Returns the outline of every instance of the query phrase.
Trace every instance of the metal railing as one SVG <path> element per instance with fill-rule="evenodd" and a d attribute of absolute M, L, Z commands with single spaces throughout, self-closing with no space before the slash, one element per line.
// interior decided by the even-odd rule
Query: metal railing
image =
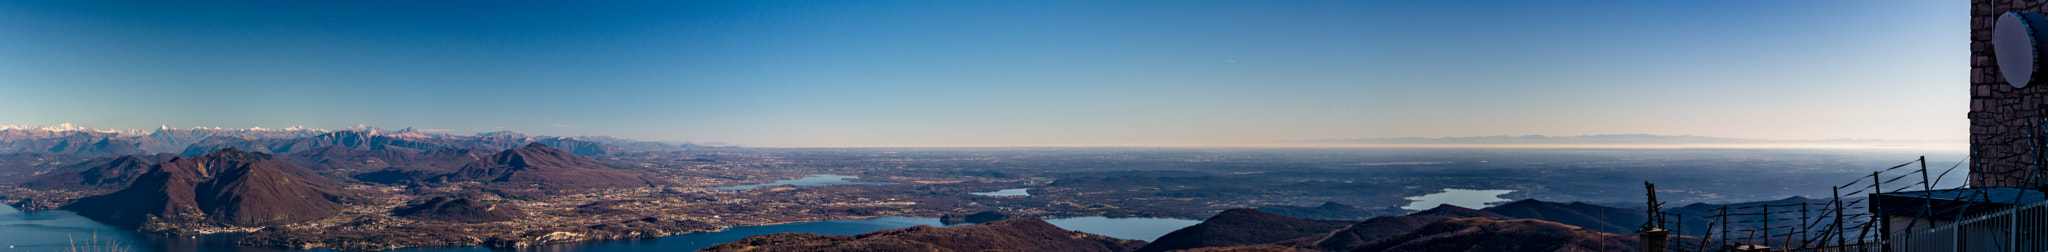
<path fill-rule="evenodd" d="M 1931 193 L 1942 179 L 1971 159 L 1960 161 L 1938 176 L 1929 169 L 1925 156 L 1915 160 L 1876 171 L 1833 189 L 1833 197 L 1824 203 L 1762 204 L 1723 207 L 1713 210 L 1711 215 L 1692 218 L 1706 221 L 1703 232 L 1678 227 L 1686 218 L 1662 210 L 1648 212 L 1651 218 L 1642 230 L 1667 229 L 1667 225 L 1675 226 L 1665 251 L 2048 251 L 2048 204 L 2048 200 L 2012 207 L 1996 204 L 1979 204 L 1988 200 L 1985 190 L 1951 199 L 1935 199 Z M 1889 217 L 1873 212 L 1877 195 L 1913 191 L 1930 192 L 1918 217 Z M 1933 213 L 1935 200 L 1966 202 L 1959 212 Z M 1646 184 L 1651 209 L 1661 209 L 1662 203 L 1655 201 L 1654 185 Z"/>
<path fill-rule="evenodd" d="M 1963 216 L 1952 223 L 1942 224 L 1926 230 L 1915 230 L 1895 235 L 1880 244 L 1892 251 L 1997 251 L 2048 251 L 2048 201 L 2042 201 L 1997 211 Z"/>

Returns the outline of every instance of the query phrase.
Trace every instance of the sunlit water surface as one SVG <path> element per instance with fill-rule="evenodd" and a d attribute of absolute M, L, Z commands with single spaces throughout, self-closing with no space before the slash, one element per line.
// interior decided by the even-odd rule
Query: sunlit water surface
<path fill-rule="evenodd" d="M 972 195 L 987 196 L 1030 196 L 1028 189 L 1024 188 L 1019 188 L 1017 189 L 1004 189 L 996 191 L 988 192 L 979 192 L 971 193 Z"/>
<path fill-rule="evenodd" d="M 1412 210 L 1427 210 L 1445 204 L 1474 209 L 1486 208 L 1488 203 L 1509 201 L 1498 196 L 1513 192 L 1515 190 L 1481 190 L 1459 189 L 1445 189 L 1445 191 L 1426 195 L 1406 198 L 1414 201 L 1409 205 L 1402 208 Z"/>
<path fill-rule="evenodd" d="M 747 190 L 762 187 L 781 186 L 783 185 L 804 186 L 838 185 L 847 184 L 894 184 L 887 182 L 871 182 L 849 181 L 847 179 L 857 179 L 859 176 L 853 176 L 826 174 L 814 174 L 802 178 L 789 180 L 777 180 L 769 183 L 726 187 L 718 187 L 713 189 L 724 190 Z"/>

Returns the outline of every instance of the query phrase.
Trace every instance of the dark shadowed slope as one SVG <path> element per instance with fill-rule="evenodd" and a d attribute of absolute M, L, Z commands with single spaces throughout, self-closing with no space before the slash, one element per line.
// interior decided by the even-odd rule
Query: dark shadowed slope
<path fill-rule="evenodd" d="M 1631 236 L 1595 232 L 1574 226 L 1538 220 L 1497 220 L 1485 218 L 1448 218 L 1437 221 L 1403 234 L 1375 241 L 1351 251 L 1358 252 L 1404 251 L 1492 251 L 1515 252 L 1591 251 L 1636 251 L 1635 239 Z"/>
<path fill-rule="evenodd" d="M 392 150 L 417 153 L 444 148 L 495 147 L 508 148 L 515 145 L 519 142 L 480 142 L 473 139 L 461 138 L 442 139 L 415 134 L 393 134 L 376 130 L 362 131 L 335 131 L 308 137 L 294 138 L 255 138 L 224 136 L 217 136 L 202 140 L 187 147 L 182 154 L 188 156 L 225 148 L 234 148 L 255 152 L 278 153 L 287 153 L 317 149 L 322 147 L 337 146 L 370 150 Z"/>
<path fill-rule="evenodd" d="M 1177 230 L 1164 235 L 1138 251 L 1165 251 L 1206 247 L 1232 246 L 1271 243 L 1328 233 L 1356 223 L 1351 221 L 1300 219 L 1262 212 L 1252 209 L 1230 209 L 1216 215 L 1198 224 Z"/>
<path fill-rule="evenodd" d="M 1273 244 L 1260 244 L 1258 245 L 1250 245 L 1200 248 L 1183 250 L 1176 250 L 1179 252 L 1317 252 L 1317 250 L 1306 249 L 1288 246 Z"/>
<path fill-rule="evenodd" d="M 367 155 L 351 157 L 320 157 L 331 160 L 359 160 L 357 162 L 380 162 L 389 165 L 375 170 L 354 170 L 361 173 L 349 174 L 350 178 L 363 182 L 402 185 L 419 185 L 435 177 L 453 172 L 466 165 L 489 157 L 499 151 L 479 149 L 443 149 L 416 156 L 418 160 L 401 160 L 393 158 L 374 158 L 378 161 L 369 161 L 377 156 L 372 154 L 379 151 L 356 151 Z M 366 169 L 366 167 L 376 167 L 366 165 L 348 169 Z"/>
<path fill-rule="evenodd" d="M 63 207 L 86 217 L 116 225 L 157 227 L 148 229 L 169 229 L 179 225 L 195 223 L 201 224 L 212 223 L 247 226 L 293 223 L 330 216 L 342 209 L 343 202 L 351 200 L 353 196 L 336 187 L 332 181 L 320 177 L 309 171 L 260 153 L 243 152 L 232 149 L 223 149 L 200 157 L 175 159 L 155 165 L 126 188 L 109 194 L 84 198 Z"/>
<path fill-rule="evenodd" d="M 387 149 L 373 150 L 353 148 L 344 146 L 326 146 L 309 150 L 294 152 L 280 155 L 280 158 L 292 163 L 318 172 L 331 178 L 346 180 L 362 174 L 394 169 L 408 171 L 429 171 L 435 175 L 450 172 L 467 164 L 479 160 L 495 151 L 476 149 L 441 149 L 423 154 Z"/>
<path fill-rule="evenodd" d="M 1317 238 L 1299 247 L 1311 247 L 1326 251 L 1346 251 L 1379 239 L 1396 236 L 1416 229 L 1439 220 L 1449 218 L 1463 218 L 1478 217 L 1496 219 L 1510 219 L 1508 217 L 1493 213 L 1445 204 L 1435 208 L 1403 216 L 1384 216 L 1376 217 Z"/>
<path fill-rule="evenodd" d="M 653 185 L 662 182 L 641 172 L 629 170 L 615 169 L 589 158 L 574 155 L 537 142 L 520 148 L 509 149 L 468 164 L 454 172 L 440 177 L 441 181 L 455 182 L 460 181 L 476 181 L 491 185 L 539 188 L 545 190 L 561 190 L 618 187 L 633 187 Z"/>
<path fill-rule="evenodd" d="M 1259 211 L 1297 218 L 1310 219 L 1345 220 L 1362 220 L 1382 215 L 1382 211 L 1374 211 L 1334 202 L 1327 202 L 1321 205 L 1313 207 L 1282 205 L 1270 205 L 1257 207 Z"/>
<path fill-rule="evenodd" d="M 785 233 L 755 236 L 707 248 L 701 251 L 985 251 L 1131 251 L 1146 244 L 1142 241 L 1117 239 L 1104 236 L 1062 229 L 1037 218 L 1020 218 L 965 226 L 947 227 L 916 226 L 908 228 L 884 230 L 850 236 L 844 235 L 823 235 L 796 233 Z"/>
<path fill-rule="evenodd" d="M 28 152 L 62 154 L 86 156 L 123 155 L 141 155 L 149 152 L 142 141 L 149 141 L 149 139 L 123 137 L 118 133 L 90 131 L 58 131 L 6 129 L 0 131 L 0 153 L 9 152 Z"/>
<path fill-rule="evenodd" d="M 409 152 L 390 150 L 371 150 L 352 148 L 344 146 L 326 146 L 307 150 L 280 155 L 284 160 L 306 168 L 317 171 L 372 171 L 394 166 L 403 167 L 427 161 L 425 155 Z"/>
<path fill-rule="evenodd" d="M 126 139 L 109 136 L 97 136 L 85 134 L 75 134 L 65 137 L 47 140 L 51 146 L 42 150 L 52 153 L 70 154 L 90 156 L 143 154 L 149 152 L 142 148 L 143 144 L 130 139 Z"/>
<path fill-rule="evenodd" d="M 1566 203 L 1545 202 L 1532 199 L 1528 199 L 1486 208 L 1483 210 L 1520 219 L 1535 219 L 1588 228 L 1598 231 L 1613 233 L 1630 233 L 1643 224 L 1647 219 L 1645 211 L 1640 209 L 1629 209 L 1601 206 L 1578 202 Z"/>
<path fill-rule="evenodd" d="M 540 143 L 581 156 L 594 156 L 623 153 L 631 150 L 624 147 L 583 140 L 579 138 L 565 137 L 553 137 L 551 138 L 544 138 L 536 140 L 536 143 Z"/>
<path fill-rule="evenodd" d="M 477 201 L 465 198 L 455 199 L 443 197 L 437 197 L 414 205 L 400 207 L 392 211 L 393 216 L 427 220 L 435 220 L 457 222 L 486 222 L 510 220 L 525 216 L 523 212 L 512 206 L 508 205 Z"/>
<path fill-rule="evenodd" d="M 155 163 L 175 158 L 177 156 L 167 153 L 161 153 L 157 155 L 141 156 L 127 155 L 109 156 L 67 166 L 44 174 L 22 184 L 23 187 L 39 190 L 59 190 L 82 191 L 114 190 L 127 187 L 133 180 L 148 172 Z"/>
<path fill-rule="evenodd" d="M 92 157 L 64 154 L 39 153 L 31 152 L 20 152 L 10 153 L 0 152 L 0 183 L 17 183 L 26 181 L 35 177 L 37 173 L 59 169 L 69 165 L 93 159 Z"/>

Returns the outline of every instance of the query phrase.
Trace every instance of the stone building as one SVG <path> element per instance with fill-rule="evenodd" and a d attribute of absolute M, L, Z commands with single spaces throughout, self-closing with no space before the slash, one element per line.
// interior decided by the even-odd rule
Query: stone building
<path fill-rule="evenodd" d="M 2048 155 L 2048 126 L 2048 84 L 2043 78 L 2033 78 L 2036 59 L 2023 59 L 2019 57 L 1997 58 L 2001 55 L 2039 55 L 2040 51 L 2033 48 L 2013 48 L 2001 53 L 1995 39 L 2000 18 L 2008 13 L 2048 13 L 2048 1 L 2034 0 L 1972 0 L 1970 43 L 1970 90 L 1971 96 L 1970 111 L 1967 115 L 1971 123 L 1971 154 L 1974 160 L 1970 166 L 1969 187 L 1993 187 L 2040 188 L 2044 185 L 2041 168 Z M 2025 83 L 2014 83 L 2008 80 L 2009 76 L 2019 77 Z M 2001 65 L 2015 65 L 2005 67 L 2015 71 L 2002 71 Z M 2048 31 L 2036 35 L 2048 39 Z M 2047 31 L 2048 27 L 2035 27 L 2036 30 Z M 2009 40 L 2021 36 L 2003 36 Z"/>

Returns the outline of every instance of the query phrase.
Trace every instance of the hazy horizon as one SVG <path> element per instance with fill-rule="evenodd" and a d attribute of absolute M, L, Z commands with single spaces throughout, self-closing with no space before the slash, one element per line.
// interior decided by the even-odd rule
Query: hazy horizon
<path fill-rule="evenodd" d="M 1873 149 L 1951 151 L 1962 151 L 1969 143 L 1963 139 L 1917 140 L 1871 139 L 1753 139 L 1682 135 L 1620 134 L 1597 134 L 1576 136 L 1510 135 L 1450 137 L 1407 137 L 1288 140 L 1259 143 L 1209 144 L 1146 144 L 1142 143 L 1094 144 L 980 145 L 969 144 L 909 145 L 758 145 L 720 141 L 687 141 L 628 139 L 679 144 L 773 148 L 1037 148 L 1043 147 L 1056 148 L 1074 147 L 1079 148 L 1107 147 L 1116 148 L 1421 148 L 1588 149 Z M 409 129 L 430 134 L 475 135 L 505 130 L 481 131 L 477 132 L 359 124 L 346 127 L 327 128 L 298 125 L 283 127 L 212 127 L 206 126 L 178 127 L 159 125 L 164 129 L 301 130 L 334 131 L 340 130 L 379 129 L 390 131 Z M 58 125 L 22 125 L 0 124 L 0 129 L 80 130 L 144 134 L 150 134 L 157 129 L 123 129 L 101 128 L 66 123 Z M 540 137 L 617 136 L 572 133 L 559 135 L 534 135 Z"/>
<path fill-rule="evenodd" d="M 111 4 L 61 1 L 0 3 L 0 95 L 0 124 L 81 126 L 108 129 L 291 127 L 338 129 L 359 124 L 466 132 L 509 130 L 538 135 L 605 135 L 648 141 L 724 142 L 752 146 L 1249 146 L 1305 144 L 1327 139 L 1635 134 L 1778 140 L 1865 139 L 1948 141 L 1967 138 L 1967 88 L 1967 5 L 1936 2 L 1734 1 L 1704 2 L 1386 2 L 1312 1 L 1098 2 L 1092 1 L 841 3 L 764 1 L 591 3 L 487 2 L 199 2 Z"/>

